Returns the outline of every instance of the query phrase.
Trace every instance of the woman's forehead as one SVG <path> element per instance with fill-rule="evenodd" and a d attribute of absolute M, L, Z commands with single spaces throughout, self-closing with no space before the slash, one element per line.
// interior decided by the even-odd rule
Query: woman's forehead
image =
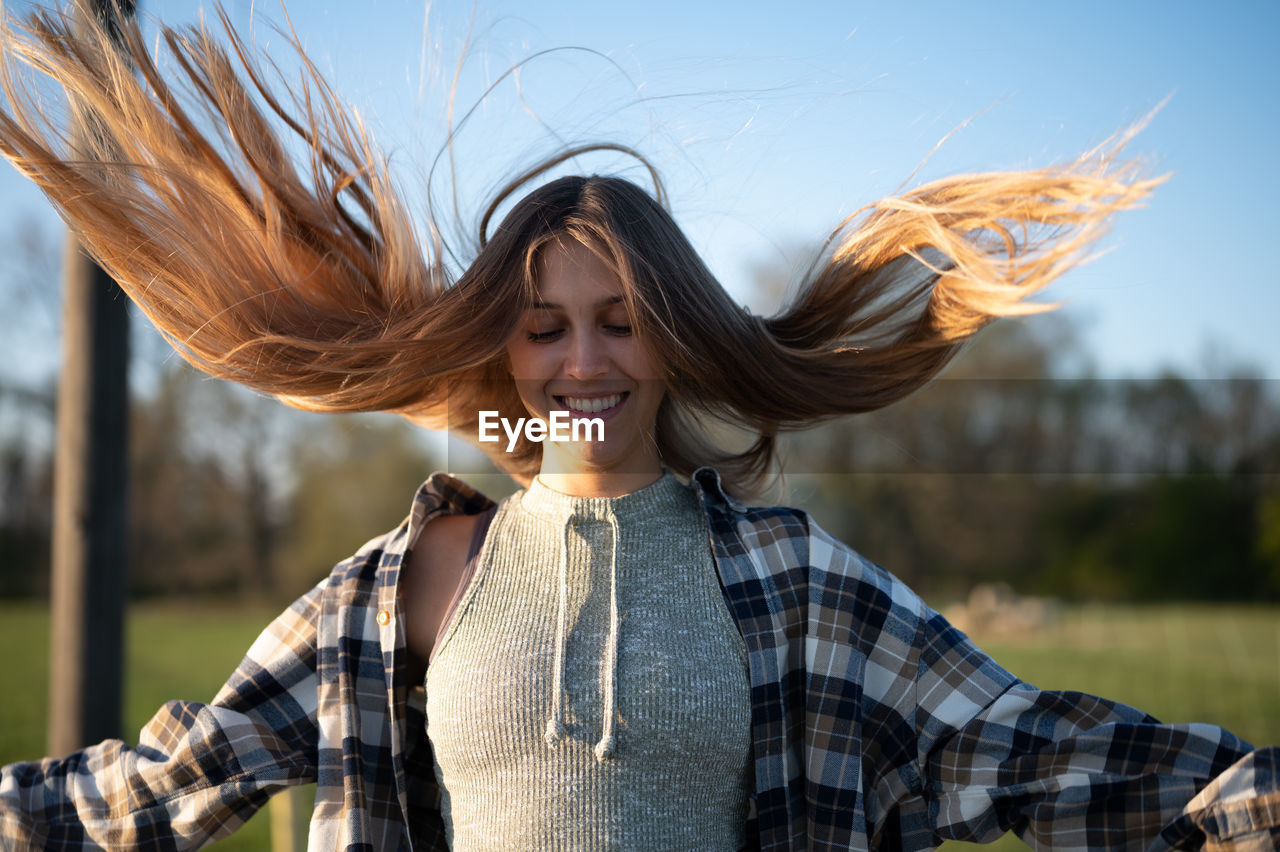
<path fill-rule="evenodd" d="M 553 304 L 565 301 L 597 303 L 622 301 L 625 288 L 615 269 L 593 248 L 573 239 L 557 239 L 544 246 L 539 253 L 535 266 L 534 295 L 536 303 Z"/>

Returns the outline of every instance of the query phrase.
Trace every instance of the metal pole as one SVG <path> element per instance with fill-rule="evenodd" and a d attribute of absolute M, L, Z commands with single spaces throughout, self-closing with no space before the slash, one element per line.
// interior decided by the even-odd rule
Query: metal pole
<path fill-rule="evenodd" d="M 123 630 L 126 577 L 128 447 L 127 432 L 128 300 L 115 282 L 85 255 L 71 236 L 66 254 L 63 335 L 64 357 L 58 395 L 54 496 L 48 749 L 52 754 L 62 754 L 122 733 Z M 105 0 L 97 0 L 95 13 L 109 18 L 117 7 L 128 15 L 132 8 Z"/>

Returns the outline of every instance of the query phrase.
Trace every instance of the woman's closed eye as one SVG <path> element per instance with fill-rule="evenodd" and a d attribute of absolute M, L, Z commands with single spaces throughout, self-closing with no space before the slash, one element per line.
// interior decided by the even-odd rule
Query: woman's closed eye
<path fill-rule="evenodd" d="M 544 331 L 530 331 L 527 336 L 528 341 L 536 343 L 548 343 L 559 339 L 565 332 L 565 328 L 557 328 Z M 606 324 L 601 327 L 605 332 L 613 336 L 623 337 L 630 336 L 633 331 L 632 326 L 628 324 Z"/>
<path fill-rule="evenodd" d="M 559 338 L 563 333 L 565 329 L 555 329 L 551 330 L 538 332 L 528 332 L 528 341 L 538 343 L 549 343 Z"/>

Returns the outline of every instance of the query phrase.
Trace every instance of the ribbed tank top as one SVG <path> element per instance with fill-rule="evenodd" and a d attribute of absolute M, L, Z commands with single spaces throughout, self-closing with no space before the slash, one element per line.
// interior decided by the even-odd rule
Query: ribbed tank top
<path fill-rule="evenodd" d="M 442 792 L 442 810 L 452 850 L 543 849 L 586 850 L 738 850 L 743 842 L 748 800 L 747 767 L 750 749 L 750 698 L 745 646 L 727 610 L 716 575 L 705 522 L 696 494 L 667 471 L 656 483 L 619 498 L 577 498 L 554 491 L 538 481 L 503 501 L 493 518 L 470 579 L 440 636 L 426 675 L 428 731 Z"/>

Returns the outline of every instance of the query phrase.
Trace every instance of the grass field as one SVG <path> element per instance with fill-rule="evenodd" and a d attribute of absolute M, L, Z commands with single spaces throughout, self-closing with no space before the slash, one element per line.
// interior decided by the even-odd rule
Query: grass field
<path fill-rule="evenodd" d="M 243 606 L 162 603 L 132 606 L 128 615 L 125 705 L 126 739 L 135 743 L 137 733 L 163 703 L 174 698 L 209 701 L 262 629 L 277 614 L 276 610 Z M 0 764 L 36 758 L 44 754 L 49 621 L 47 609 L 29 604 L 0 604 L 0 642 L 9 649 L 11 688 L 0 701 Z M 221 852 L 270 850 L 270 815 L 263 811 L 233 836 L 210 847 Z"/>
<path fill-rule="evenodd" d="M 1280 743 L 1280 607 L 1087 607 L 1067 610 L 1059 624 L 1035 634 L 1012 638 L 974 637 L 1003 665 L 1041 688 L 1082 690 L 1133 704 L 1168 722 L 1201 721 L 1222 725 L 1254 743 Z M 133 607 L 129 616 L 125 726 L 132 737 L 163 702 L 173 697 L 208 701 L 274 611 L 254 607 L 163 603 Z M 29 604 L 0 603 L 0 643 L 8 650 L 10 686 L 0 698 L 0 764 L 35 758 L 43 754 L 49 624 L 46 610 Z M 268 819 L 264 813 L 234 836 L 212 847 L 221 851 L 270 849 Z M 1023 848 L 1008 838 L 987 850 Z M 949 844 L 943 848 L 960 852 L 967 844 Z"/>

